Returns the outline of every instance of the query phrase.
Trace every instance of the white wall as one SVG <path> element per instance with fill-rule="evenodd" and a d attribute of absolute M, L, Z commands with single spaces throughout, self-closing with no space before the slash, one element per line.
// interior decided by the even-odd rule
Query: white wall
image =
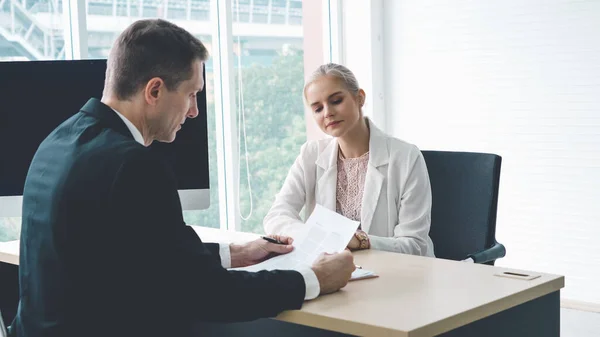
<path fill-rule="evenodd" d="M 562 0 L 386 0 L 383 5 L 383 39 L 386 109 L 389 131 L 399 137 L 416 144 L 422 149 L 435 149 L 492 152 L 503 156 L 497 232 L 497 239 L 507 246 L 507 255 L 498 265 L 566 275 L 566 287 L 562 294 L 564 299 L 600 303 L 600 1 Z"/>

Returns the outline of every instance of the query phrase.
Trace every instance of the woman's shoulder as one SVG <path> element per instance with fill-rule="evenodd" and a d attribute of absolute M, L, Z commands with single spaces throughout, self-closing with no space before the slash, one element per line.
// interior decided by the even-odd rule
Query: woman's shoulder
<path fill-rule="evenodd" d="M 395 137 L 389 136 L 389 146 L 388 146 L 391 165 L 396 166 L 406 166 L 411 167 L 418 161 L 422 154 L 419 148 L 414 144 L 404 140 Z"/>
<path fill-rule="evenodd" d="M 419 155 L 420 153 L 418 146 L 412 143 L 402 139 L 392 136 L 388 136 L 388 141 L 391 146 L 390 145 L 391 150 L 413 156 L 415 155 Z"/>
<path fill-rule="evenodd" d="M 414 167 L 420 162 L 424 162 L 424 158 L 422 153 L 418 146 L 405 140 L 388 135 L 387 137 L 389 161 L 389 165 L 402 172 L 411 172 Z"/>
<path fill-rule="evenodd" d="M 396 137 L 378 128 L 378 127 L 371 119 L 367 118 L 371 131 L 371 142 L 374 142 L 376 144 L 371 144 L 376 150 L 385 144 L 387 148 L 390 155 L 394 155 L 413 156 L 420 154 L 420 152 L 417 146 L 405 140 Z"/>
<path fill-rule="evenodd" d="M 405 140 L 388 134 L 380 130 L 376 130 L 378 138 L 382 139 L 377 143 L 385 143 L 387 146 L 388 153 L 390 157 L 404 159 L 409 158 L 413 160 L 422 155 L 417 145 Z"/>

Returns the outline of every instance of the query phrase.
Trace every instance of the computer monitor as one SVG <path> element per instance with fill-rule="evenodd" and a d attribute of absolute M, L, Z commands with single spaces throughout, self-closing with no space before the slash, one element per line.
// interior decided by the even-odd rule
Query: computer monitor
<path fill-rule="evenodd" d="M 40 143 L 59 125 L 75 113 L 92 97 L 101 98 L 103 90 L 107 60 L 78 60 L 76 61 L 46 61 L 0 62 L 0 217 L 20 216 L 24 183 L 32 159 Z M 206 89 L 197 95 L 199 114 L 197 118 L 188 120 L 178 133 L 175 141 L 171 144 L 155 142 L 151 145 L 152 150 L 165 157 L 172 167 L 178 179 L 178 187 L 183 210 L 196 210 L 208 208 L 210 204 L 209 193 L 209 169 L 208 154 Z"/>

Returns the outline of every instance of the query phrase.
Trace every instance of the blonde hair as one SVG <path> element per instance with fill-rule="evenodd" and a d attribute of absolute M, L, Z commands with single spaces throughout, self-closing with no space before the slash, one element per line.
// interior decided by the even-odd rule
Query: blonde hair
<path fill-rule="evenodd" d="M 357 80 L 354 74 L 346 67 L 342 65 L 334 63 L 328 63 L 318 67 L 311 75 L 307 80 L 304 87 L 303 94 L 306 102 L 306 88 L 313 82 L 319 78 L 323 76 L 331 76 L 337 79 L 342 82 L 345 88 L 354 96 L 358 95 L 360 88 Z"/>

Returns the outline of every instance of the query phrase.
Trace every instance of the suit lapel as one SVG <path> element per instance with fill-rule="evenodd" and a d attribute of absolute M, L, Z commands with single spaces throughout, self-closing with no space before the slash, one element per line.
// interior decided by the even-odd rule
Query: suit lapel
<path fill-rule="evenodd" d="M 376 209 L 385 177 L 377 168 L 389 164 L 389 151 L 386 139 L 386 135 L 382 132 L 367 118 L 370 129 L 369 154 L 369 161 L 365 178 L 365 183 L 363 193 L 361 216 L 361 227 L 363 231 L 368 232 L 372 224 L 374 213 Z"/>
<path fill-rule="evenodd" d="M 337 166 L 338 146 L 337 142 L 334 138 L 321 153 L 317 159 L 316 163 L 322 175 L 318 176 L 317 186 L 316 203 L 321 205 L 331 210 L 336 211 L 337 172 Z"/>

